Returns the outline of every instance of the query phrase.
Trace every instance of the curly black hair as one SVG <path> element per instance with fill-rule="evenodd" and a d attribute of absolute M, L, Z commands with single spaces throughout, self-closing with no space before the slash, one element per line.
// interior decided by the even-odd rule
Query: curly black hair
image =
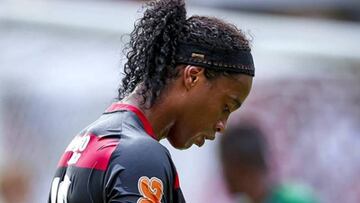
<path fill-rule="evenodd" d="M 145 103 L 149 102 L 149 106 L 153 105 L 156 99 L 171 78 L 178 76 L 179 70 L 175 58 L 177 46 L 180 41 L 201 44 L 231 51 L 241 49 L 246 50 L 250 50 L 249 42 L 246 38 L 242 31 L 235 26 L 213 17 L 193 16 L 187 19 L 184 0 L 159 0 L 148 3 L 145 11 L 143 17 L 138 20 L 133 31 L 130 35 L 130 41 L 125 48 L 127 60 L 124 66 L 124 77 L 121 85 L 118 91 L 118 99 L 121 100 L 133 91 L 141 83 L 143 87 L 137 92 L 143 99 Z M 205 76 L 209 79 L 213 78 L 221 74 L 232 74 L 224 71 L 205 69 Z"/>

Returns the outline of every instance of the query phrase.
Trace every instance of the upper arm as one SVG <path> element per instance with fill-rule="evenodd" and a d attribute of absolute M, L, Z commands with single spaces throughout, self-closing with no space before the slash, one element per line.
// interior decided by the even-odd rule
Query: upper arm
<path fill-rule="evenodd" d="M 145 146 L 139 145 L 135 145 L 130 148 L 126 148 L 126 145 L 121 151 L 121 147 L 113 156 L 105 178 L 105 198 L 109 203 L 130 202 L 147 203 L 149 199 L 155 202 L 169 202 L 165 200 L 170 198 L 168 193 L 172 191 L 171 187 L 173 183 L 174 177 L 173 171 L 166 152 L 157 145 L 143 145 Z"/>

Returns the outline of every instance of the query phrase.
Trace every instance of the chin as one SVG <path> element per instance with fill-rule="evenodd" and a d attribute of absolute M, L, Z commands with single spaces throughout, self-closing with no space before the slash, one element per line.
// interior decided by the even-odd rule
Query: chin
<path fill-rule="evenodd" d="M 168 137 L 168 139 L 169 143 L 175 148 L 180 150 L 184 150 L 190 148 L 192 145 L 192 143 L 183 143 L 178 140 L 169 139 Z"/>

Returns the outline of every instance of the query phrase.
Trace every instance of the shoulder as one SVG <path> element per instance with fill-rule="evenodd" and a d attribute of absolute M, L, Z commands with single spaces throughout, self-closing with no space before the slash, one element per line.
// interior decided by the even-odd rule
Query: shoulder
<path fill-rule="evenodd" d="M 140 136 L 138 137 L 125 137 L 121 139 L 119 144 L 112 156 L 109 167 L 106 173 L 105 182 L 105 193 L 109 196 L 109 200 L 123 201 L 124 200 L 131 200 L 132 203 L 143 199 L 150 199 L 159 202 L 163 199 L 171 199 L 173 195 L 171 191 L 173 191 L 174 182 L 176 178 L 176 172 L 167 149 L 151 137 Z M 172 201 L 164 201 L 168 203 Z"/>
<path fill-rule="evenodd" d="M 165 166 L 170 167 L 171 158 L 168 150 L 161 144 L 156 140 L 147 135 L 132 136 L 128 137 L 125 134 L 120 141 L 117 147 L 112 156 L 111 162 L 115 162 L 119 164 L 124 165 L 134 164 L 134 166 L 148 167 L 153 168 L 151 167 L 157 168 L 160 166 Z"/>

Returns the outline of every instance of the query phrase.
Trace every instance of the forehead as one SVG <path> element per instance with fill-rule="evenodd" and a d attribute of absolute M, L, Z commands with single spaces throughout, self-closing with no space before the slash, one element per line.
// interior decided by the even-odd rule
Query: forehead
<path fill-rule="evenodd" d="M 213 81 L 214 82 L 214 86 L 212 87 L 216 88 L 216 93 L 221 94 L 230 98 L 231 99 L 236 99 L 241 101 L 239 102 L 243 102 L 248 95 L 251 89 L 252 84 L 252 80 L 253 80 L 251 76 L 240 74 L 236 74 L 238 75 L 224 76 L 220 76 Z"/>

